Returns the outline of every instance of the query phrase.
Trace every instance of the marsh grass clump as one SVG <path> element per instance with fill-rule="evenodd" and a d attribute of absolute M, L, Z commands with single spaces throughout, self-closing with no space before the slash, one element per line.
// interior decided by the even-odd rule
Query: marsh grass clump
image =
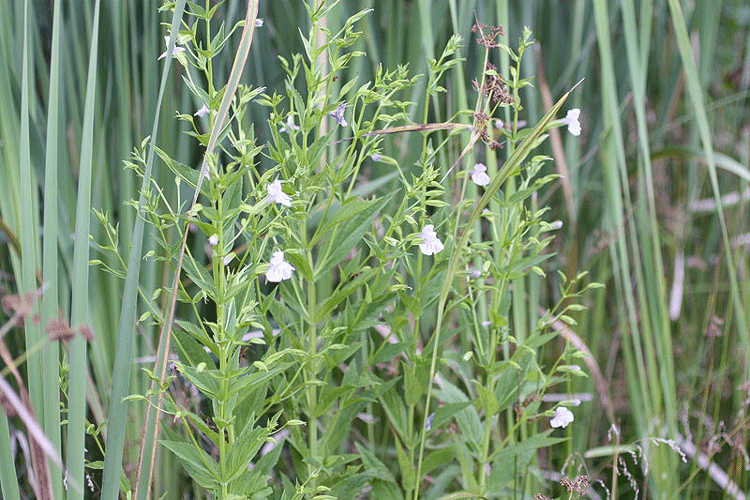
<path fill-rule="evenodd" d="M 94 498 L 359 499 L 718 497 L 739 499 L 748 487 L 747 411 L 750 350 L 747 265 L 748 59 L 744 42 L 748 16 L 739 2 L 525 2 L 308 0 L 236 1 L 80 2 L 0 1 L 0 282 L 6 314 L 0 323 L 0 496 L 9 500 Z"/>

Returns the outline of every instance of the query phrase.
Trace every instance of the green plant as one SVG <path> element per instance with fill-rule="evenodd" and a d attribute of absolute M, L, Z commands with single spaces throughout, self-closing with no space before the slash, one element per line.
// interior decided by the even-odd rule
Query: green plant
<path fill-rule="evenodd" d="M 220 498 L 290 497 L 353 498 L 365 487 L 377 498 L 439 496 L 455 489 L 477 496 L 499 496 L 525 471 L 534 450 L 560 442 L 534 423 L 546 413 L 539 398 L 547 389 L 581 370 L 560 361 L 574 359 L 578 352 L 571 347 L 550 367 L 539 364 L 538 352 L 558 334 L 547 325 L 557 320 L 569 321 L 584 273 L 569 282 L 561 274 L 560 305 L 545 315 L 525 338 L 514 337 L 509 311 L 512 282 L 532 271 L 543 276 L 541 264 L 552 255 L 544 251 L 556 226 L 543 221 L 545 210 L 528 205 L 532 195 L 557 176 L 537 176 L 548 157 L 528 155 L 541 144 L 567 94 L 532 128 L 519 127 L 520 89 L 530 84 L 520 76 L 523 52 L 531 45 L 531 32 L 525 31 L 517 53 L 497 40 L 503 29 L 477 24 L 478 39 L 487 51 L 500 46 L 515 63 L 507 80 L 488 62 L 477 86 L 478 96 L 470 124 L 396 124 L 407 119 L 410 103 L 398 97 L 417 82 L 402 67 L 392 71 L 378 69 L 374 82 L 359 84 L 353 79 L 336 88 L 337 75 L 361 52 L 350 50 L 361 33 L 354 30 L 367 11 L 351 16 L 336 34 L 318 27 L 333 5 L 308 9 L 313 29 L 304 42 L 306 55 L 281 60 L 287 74 L 286 95 L 263 95 L 263 88 L 239 87 L 216 149 L 196 171 L 157 148 L 158 156 L 176 176 L 176 198 L 170 199 L 157 181 L 144 192 L 147 217 L 158 235 L 157 260 L 183 263 L 186 279 L 176 281 L 179 290 L 161 289 L 153 296 L 175 294 L 181 305 L 173 330 L 158 313 L 141 316 L 141 321 L 153 319 L 172 335 L 179 354 L 172 374 L 163 379 L 164 356 L 148 375 L 156 382 L 155 391 L 129 398 L 146 400 L 175 424 L 164 428 L 163 446 L 176 455 L 196 484 Z M 233 30 L 212 34 L 212 12 L 191 7 L 197 22 L 184 24 L 176 37 L 180 48 L 171 53 L 185 70 L 185 82 L 210 119 L 201 124 L 189 112 L 178 116 L 192 127 L 191 134 L 208 150 L 226 94 L 214 88 L 212 62 Z M 480 143 L 491 149 L 506 146 L 512 154 L 501 170 L 475 183 L 487 186 L 481 198 L 467 197 L 468 178 L 485 171 L 460 169 L 462 157 Z M 416 131 L 424 137 L 416 168 L 405 168 L 382 148 L 383 135 Z M 440 58 L 431 61 L 425 103 L 446 90 L 438 84 L 443 74 L 462 62 L 454 57 L 461 39 L 453 36 Z M 435 165 L 452 136 L 433 147 L 431 130 L 471 130 L 471 139 L 451 167 Z M 270 109 L 271 142 L 261 147 L 244 117 L 255 102 Z M 391 165 L 395 172 L 378 182 L 361 182 L 362 168 L 375 162 Z M 147 162 L 145 140 L 128 165 L 143 176 Z M 508 127 L 494 128 L 492 115 L 507 105 L 514 111 Z M 377 196 L 391 177 L 401 186 L 393 193 Z M 423 491 L 422 482 L 427 474 L 438 474 L 439 482 Z M 183 184 L 196 191 L 191 204 L 180 195 Z M 515 179 L 513 191 L 499 189 L 510 179 Z M 461 431 L 453 437 L 445 430 L 453 424 Z M 325 33 L 325 41 L 319 45 L 316 29 Z M 151 466 L 142 462 L 141 474 Z"/>

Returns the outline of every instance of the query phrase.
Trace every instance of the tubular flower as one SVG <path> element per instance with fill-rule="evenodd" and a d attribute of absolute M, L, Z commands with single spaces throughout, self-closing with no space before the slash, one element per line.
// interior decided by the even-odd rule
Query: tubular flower
<path fill-rule="evenodd" d="M 278 282 L 289 279 L 291 278 L 292 272 L 295 268 L 290 264 L 284 260 L 284 251 L 275 251 L 271 258 L 268 270 L 265 275 L 267 280 L 270 282 Z"/>
<path fill-rule="evenodd" d="M 444 245 L 437 236 L 437 235 L 432 224 L 424 225 L 423 231 L 419 234 L 419 238 L 422 240 L 419 244 L 421 252 L 425 255 L 433 255 L 438 253 L 444 249 Z"/>
<path fill-rule="evenodd" d="M 281 181 L 277 179 L 275 181 L 268 185 L 267 192 L 268 190 L 268 200 L 291 208 L 291 200 L 290 196 L 283 192 L 281 186 Z"/>
<path fill-rule="evenodd" d="M 484 164 L 480 163 L 476 163 L 471 173 L 471 178 L 474 183 L 479 186 L 485 186 L 490 183 L 490 179 L 486 172 L 487 168 Z"/>
<path fill-rule="evenodd" d="M 206 104 L 203 104 L 203 105 L 199 110 L 194 113 L 195 116 L 202 117 L 209 113 L 210 110 Z"/>
<path fill-rule="evenodd" d="M 570 133 L 575 136 L 579 136 L 581 132 L 581 125 L 579 121 L 580 109 L 578 108 L 574 108 L 567 111 L 566 117 L 562 120 L 563 124 L 567 125 Z"/>

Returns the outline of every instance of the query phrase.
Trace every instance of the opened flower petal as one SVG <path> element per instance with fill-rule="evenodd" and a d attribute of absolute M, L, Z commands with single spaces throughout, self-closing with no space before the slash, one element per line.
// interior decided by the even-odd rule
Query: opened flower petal
<path fill-rule="evenodd" d="M 565 428 L 566 426 L 574 421 L 574 417 L 573 413 L 564 406 L 560 406 L 555 409 L 555 416 L 551 419 L 550 424 L 554 429 L 560 427 Z"/>
<path fill-rule="evenodd" d="M 283 192 L 281 185 L 281 181 L 277 179 L 275 181 L 268 185 L 267 191 L 268 193 L 268 200 L 273 203 L 274 202 L 291 208 L 291 200 L 290 196 Z"/>
<path fill-rule="evenodd" d="M 285 261 L 283 251 L 277 251 L 273 253 L 270 261 L 269 268 L 265 275 L 267 280 L 270 282 L 278 282 L 289 279 L 291 278 L 292 272 L 295 268 L 292 265 Z"/>
<path fill-rule="evenodd" d="M 568 111 L 565 118 L 561 121 L 567 126 L 570 133 L 575 136 L 579 136 L 581 132 L 581 125 L 579 121 L 580 112 L 580 108 L 573 108 Z"/>
<path fill-rule="evenodd" d="M 345 119 L 344 116 L 346 104 L 342 102 L 335 110 L 328 114 L 333 117 L 337 120 L 338 125 L 346 127 L 348 124 Z"/>
<path fill-rule="evenodd" d="M 194 113 L 195 116 L 202 117 L 209 113 L 210 110 L 206 104 L 203 104 L 203 105 L 199 110 Z"/>
<path fill-rule="evenodd" d="M 485 186 L 490 183 L 490 179 L 486 172 L 487 168 L 484 164 L 480 163 L 476 163 L 474 167 L 471 174 L 471 178 L 474 183 L 479 186 Z"/>
<path fill-rule="evenodd" d="M 175 44 L 172 50 L 172 56 L 174 57 L 178 55 L 180 53 L 184 53 L 186 49 L 177 45 L 177 41 L 175 41 Z M 164 36 L 166 47 L 167 45 L 167 49 L 169 45 L 169 40 L 170 36 L 166 35 L 167 36 Z M 168 51 L 164 51 L 158 58 L 158 60 L 160 60 L 165 57 L 166 57 Z"/>
<path fill-rule="evenodd" d="M 285 125 L 280 128 L 280 132 L 288 132 L 291 130 L 296 131 L 300 130 L 300 127 L 295 124 L 294 121 L 293 116 L 290 114 L 287 119 L 285 123 Z"/>
<path fill-rule="evenodd" d="M 419 244 L 421 252 L 425 255 L 433 255 L 438 253 L 444 249 L 444 245 L 437 236 L 433 224 L 424 225 L 423 231 L 418 235 L 421 240 Z"/>

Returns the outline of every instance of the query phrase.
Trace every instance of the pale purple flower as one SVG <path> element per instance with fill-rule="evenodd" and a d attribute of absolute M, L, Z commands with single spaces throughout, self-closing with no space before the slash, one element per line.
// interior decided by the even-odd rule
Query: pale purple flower
<path fill-rule="evenodd" d="M 379 153 L 373 153 L 370 157 L 373 161 L 377 162 L 381 161 L 382 157 Z"/>
<path fill-rule="evenodd" d="M 444 249 L 444 245 L 437 236 L 437 235 L 432 224 L 424 225 L 423 231 L 418 235 L 421 240 L 419 244 L 421 252 L 425 255 L 433 255 L 438 253 Z"/>
<path fill-rule="evenodd" d="M 490 179 L 486 172 L 487 168 L 484 164 L 480 163 L 476 163 L 471 173 L 471 178 L 474 183 L 479 186 L 485 186 L 490 183 Z"/>
<path fill-rule="evenodd" d="M 564 406 L 560 406 L 555 409 L 555 416 L 551 419 L 550 424 L 554 428 L 560 427 L 565 428 L 566 426 L 574 421 L 574 414 Z"/>
<path fill-rule="evenodd" d="M 425 427 L 425 431 L 427 431 L 431 430 L 432 424 L 432 422 L 435 416 L 435 413 L 433 412 L 427 417 Z"/>
<path fill-rule="evenodd" d="M 281 185 L 281 181 L 277 179 L 275 181 L 268 185 L 267 189 L 268 195 L 268 200 L 291 208 L 291 200 L 290 196 L 283 192 Z"/>
<path fill-rule="evenodd" d="M 330 116 L 334 117 L 339 125 L 345 127 L 348 125 L 344 117 L 345 110 L 346 104 L 342 102 L 335 110 L 329 113 Z"/>
<path fill-rule="evenodd" d="M 264 19 L 260 18 L 256 18 L 256 19 L 254 22 L 254 26 L 257 27 L 262 27 L 264 23 Z"/>
<path fill-rule="evenodd" d="M 296 131 L 300 130 L 300 127 L 295 124 L 293 118 L 294 117 L 290 114 L 287 119 L 285 125 L 280 128 L 280 132 L 287 132 L 291 130 Z"/>
<path fill-rule="evenodd" d="M 203 103 L 203 106 L 198 110 L 194 113 L 195 116 L 202 117 L 209 113 L 210 111 L 207 105 Z"/>
<path fill-rule="evenodd" d="M 292 272 L 295 268 L 290 264 L 284 260 L 284 251 L 275 251 L 271 258 L 268 270 L 265 275 L 267 280 L 270 282 L 281 282 L 279 281 L 290 279 Z"/>
<path fill-rule="evenodd" d="M 210 177 L 209 166 L 206 162 L 202 167 L 201 172 L 201 176 L 205 178 L 208 181 L 210 181 L 211 175 Z"/>
<path fill-rule="evenodd" d="M 209 236 L 208 242 L 211 247 L 212 245 L 212 247 L 217 245 L 219 241 L 218 238 L 218 236 L 214 234 L 210 238 Z"/>
<path fill-rule="evenodd" d="M 471 273 L 472 278 L 477 278 L 481 277 L 482 273 L 481 271 L 477 269 L 472 269 L 470 275 Z"/>
<path fill-rule="evenodd" d="M 581 132 L 581 125 L 578 119 L 580 114 L 580 108 L 574 108 L 567 111 L 566 117 L 562 120 L 563 124 L 567 125 L 570 133 L 575 136 L 579 136 Z"/>
<path fill-rule="evenodd" d="M 233 252 L 231 252 L 224 257 L 223 262 L 224 266 L 225 266 L 229 265 L 232 261 L 234 259 L 235 255 Z"/>
<path fill-rule="evenodd" d="M 496 119 L 495 122 L 495 127 L 499 129 L 504 128 L 504 124 L 505 125 L 503 121 L 499 119 Z"/>
<path fill-rule="evenodd" d="M 174 46 L 172 50 L 172 56 L 174 57 L 178 55 L 180 53 L 184 53 L 186 49 L 177 45 L 177 39 Z M 168 49 L 170 35 L 166 35 L 165 37 L 164 35 L 165 43 Z M 160 60 L 165 57 L 166 57 L 168 51 L 164 51 L 158 58 L 158 60 Z"/>

